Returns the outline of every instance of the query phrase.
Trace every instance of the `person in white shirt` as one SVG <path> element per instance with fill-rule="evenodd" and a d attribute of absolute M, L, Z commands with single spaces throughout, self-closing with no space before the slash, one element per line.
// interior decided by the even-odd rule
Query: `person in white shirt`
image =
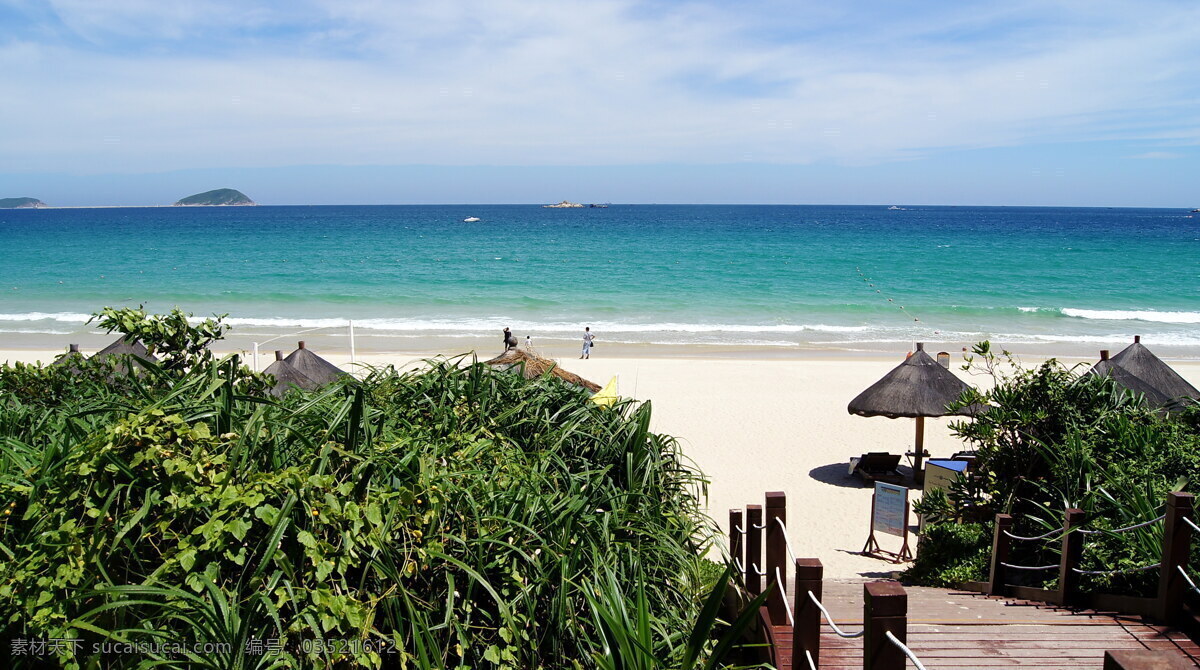
<path fill-rule="evenodd" d="M 590 331 L 590 327 L 585 327 L 585 331 L 583 335 L 583 345 L 581 359 L 586 359 L 590 357 L 590 351 L 593 345 L 594 335 Z"/>

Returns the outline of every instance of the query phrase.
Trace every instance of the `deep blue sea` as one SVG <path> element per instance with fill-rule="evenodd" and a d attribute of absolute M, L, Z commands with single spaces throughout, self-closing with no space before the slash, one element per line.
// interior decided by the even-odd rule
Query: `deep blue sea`
<path fill-rule="evenodd" d="M 576 209 L 474 205 L 466 206 L 295 206 L 0 210 L 0 342 L 80 333 L 90 313 L 106 305 L 178 306 L 198 314 L 228 313 L 237 328 L 284 331 L 352 322 L 360 335 L 411 337 L 493 336 L 503 325 L 536 337 L 570 337 L 587 324 L 609 341 L 852 349 L 918 341 L 961 343 L 988 338 L 1007 344 L 1123 343 L 1135 333 L 1180 355 L 1200 355 L 1200 215 L 1181 210 L 1139 209 L 830 206 L 622 206 Z"/>

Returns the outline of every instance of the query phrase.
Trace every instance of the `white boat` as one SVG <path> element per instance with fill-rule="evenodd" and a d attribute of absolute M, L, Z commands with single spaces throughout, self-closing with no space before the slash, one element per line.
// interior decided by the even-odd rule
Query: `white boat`
<path fill-rule="evenodd" d="M 904 209 L 894 205 L 887 208 L 890 210 L 898 210 L 902 211 Z"/>
<path fill-rule="evenodd" d="M 462 220 L 465 222 L 477 222 L 481 220 L 480 218 L 476 217 L 469 217 Z"/>

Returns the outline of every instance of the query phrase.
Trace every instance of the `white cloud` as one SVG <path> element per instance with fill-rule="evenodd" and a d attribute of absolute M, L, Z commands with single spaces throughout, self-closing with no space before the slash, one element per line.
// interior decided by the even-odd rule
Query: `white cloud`
<path fill-rule="evenodd" d="M 855 12 L 812 5 L 521 1 L 423 2 L 327 1 L 249 8 L 221 0 L 199 3 L 55 0 L 54 8 L 70 38 L 12 41 L 0 48 L 0 85 L 17 93 L 0 104 L 0 170 L 154 171 L 189 167 L 315 164 L 515 164 L 723 163 L 740 161 L 873 163 L 906 159 L 945 149 L 1151 137 L 1186 144 L 1200 140 L 1200 113 L 1196 112 L 1199 16 L 1192 4 L 1016 3 L 986 14 L 954 5 L 869 19 L 876 7 L 858 2 Z"/>

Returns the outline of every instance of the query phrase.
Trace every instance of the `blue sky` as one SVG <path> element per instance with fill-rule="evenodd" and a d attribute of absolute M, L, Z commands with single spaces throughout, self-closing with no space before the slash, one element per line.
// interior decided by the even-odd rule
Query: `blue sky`
<path fill-rule="evenodd" d="M 162 204 L 208 188 L 234 187 L 267 204 L 591 201 L 1175 206 L 1200 207 L 1200 112 L 1200 3 L 1025 0 L 998 2 L 659 2 L 299 0 L 275 3 L 149 0 L 0 0 L 0 197 L 29 195 L 57 205 Z"/>

